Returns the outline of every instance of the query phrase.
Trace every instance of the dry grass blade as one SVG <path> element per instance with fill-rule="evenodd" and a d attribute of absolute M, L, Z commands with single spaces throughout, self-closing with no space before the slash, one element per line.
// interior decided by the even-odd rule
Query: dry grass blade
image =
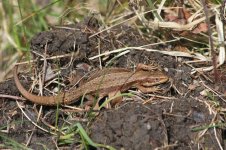
<path fill-rule="evenodd" d="M 219 62 L 217 66 L 219 67 L 220 66 L 225 62 L 225 48 L 224 44 L 225 38 L 224 40 L 224 35 L 223 22 L 218 18 L 220 17 L 218 13 L 216 13 L 215 19 L 216 25 L 216 29 L 218 37 L 218 45 L 219 45 L 218 47 L 219 51 L 218 62 Z"/>
<path fill-rule="evenodd" d="M 167 28 L 176 30 L 181 31 L 188 30 L 192 30 L 192 28 L 193 28 L 205 20 L 205 17 L 201 17 L 203 18 L 200 18 L 196 20 L 193 21 L 193 22 L 186 24 L 185 25 L 174 22 L 159 22 L 149 21 L 148 23 L 150 27 L 154 27 L 153 26 L 157 28 Z"/>
<path fill-rule="evenodd" d="M 185 52 L 173 51 L 164 51 L 156 49 L 143 48 L 143 46 L 139 46 L 141 47 L 128 47 L 112 50 L 108 52 L 103 53 L 99 55 L 94 56 L 89 58 L 91 60 L 98 58 L 102 56 L 106 56 L 114 53 L 122 52 L 128 50 L 142 50 L 150 52 L 156 52 L 167 55 L 172 56 L 178 57 L 178 56 L 182 57 L 186 57 L 199 59 L 202 60 L 209 61 L 209 58 L 207 58 L 197 53 L 198 54 L 194 53 L 193 55 Z"/>
<path fill-rule="evenodd" d="M 33 121 L 25 112 L 22 107 L 20 103 L 16 101 L 17 102 L 17 106 L 19 107 L 21 111 L 28 120 L 35 126 L 41 130 L 47 133 L 51 133 L 53 135 L 57 135 L 57 134 L 48 130 L 43 128 Z"/>

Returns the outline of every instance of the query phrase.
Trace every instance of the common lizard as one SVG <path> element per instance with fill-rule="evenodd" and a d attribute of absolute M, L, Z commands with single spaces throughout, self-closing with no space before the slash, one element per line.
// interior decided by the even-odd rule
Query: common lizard
<path fill-rule="evenodd" d="M 41 96 L 35 95 L 27 91 L 20 82 L 18 76 L 18 66 L 17 64 L 14 68 L 14 77 L 15 83 L 18 89 L 23 96 L 30 101 L 31 101 L 38 104 L 45 105 L 46 105 L 69 104 L 78 101 L 80 97 L 81 97 L 86 94 L 90 95 L 94 94 L 98 94 L 100 96 L 105 96 L 109 93 L 120 91 L 125 91 L 132 87 L 135 87 L 144 92 L 146 88 L 151 88 L 154 86 L 168 81 L 168 77 L 163 73 L 162 72 L 157 70 L 153 71 L 142 70 L 138 70 L 134 72 L 126 69 L 119 68 L 115 68 L 105 69 L 101 71 L 96 75 L 78 88 L 73 88 L 68 91 L 63 92 L 59 92 L 58 95 L 54 96 Z"/>

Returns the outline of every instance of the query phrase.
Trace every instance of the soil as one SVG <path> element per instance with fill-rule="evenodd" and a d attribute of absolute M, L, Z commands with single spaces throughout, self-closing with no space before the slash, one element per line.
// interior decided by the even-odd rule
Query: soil
<path fill-rule="evenodd" d="M 224 111 L 217 109 L 225 106 L 224 97 L 220 97 L 215 94 L 204 94 L 208 86 L 222 94 L 226 89 L 224 72 L 221 68 L 219 76 L 221 82 L 218 84 L 213 84 L 213 77 L 212 73 L 198 73 L 191 75 L 192 68 L 188 65 L 184 63 L 192 58 L 176 57 L 161 54 L 157 52 L 149 52 L 142 50 L 129 49 L 129 51 L 121 56 L 117 56 L 118 53 L 112 53 L 101 58 L 101 63 L 102 67 L 113 67 L 134 68 L 138 63 L 149 64 L 157 64 L 170 78 L 171 82 L 160 86 L 166 88 L 166 92 L 149 94 L 144 94 L 131 88 L 128 92 L 133 92 L 135 96 L 131 97 L 123 97 L 123 102 L 110 109 L 103 109 L 90 121 L 86 112 L 69 112 L 67 107 L 63 106 L 57 111 L 56 107 L 43 106 L 35 105 L 28 101 L 17 102 L 9 98 L 0 97 L 0 148 L 15 147 L 6 140 L 9 138 L 26 146 L 32 149 L 42 149 L 46 147 L 49 149 L 76 149 L 80 144 L 80 139 L 77 135 L 73 136 L 72 141 L 68 143 L 60 143 L 59 137 L 54 135 L 50 127 L 57 125 L 60 130 L 66 124 L 71 125 L 80 122 L 86 130 L 93 142 L 109 145 L 117 149 L 188 149 L 217 149 L 224 148 L 225 132 L 223 126 L 218 125 L 224 123 Z M 59 75 L 64 86 L 63 88 L 67 89 L 71 87 L 77 78 L 100 67 L 100 59 L 89 59 L 98 54 L 125 47 L 132 47 L 145 45 L 150 43 L 157 42 L 157 39 L 151 39 L 139 34 L 137 30 L 124 25 L 117 26 L 99 34 L 91 36 L 99 31 L 99 23 L 94 17 L 88 17 L 84 21 L 74 25 L 69 25 L 62 27 L 56 27 L 51 30 L 38 33 L 31 41 L 31 50 L 32 58 L 36 60 L 34 69 L 27 70 L 33 73 L 26 73 L 26 67 L 23 68 L 20 74 L 20 78 L 22 83 L 28 90 L 31 86 L 34 76 L 38 76 L 36 72 L 41 72 L 43 67 L 42 57 L 65 56 L 60 58 L 48 60 L 47 66 L 53 70 L 57 68 L 63 68 Z M 16 96 L 21 96 L 15 85 L 13 79 L 9 79 L 4 82 L 0 83 L 0 94 Z M 176 47 L 179 43 L 169 45 L 163 44 L 146 47 L 149 48 L 167 50 L 171 47 Z M 50 92 L 58 85 L 53 83 L 48 86 Z M 76 57 L 66 57 L 72 52 L 76 52 Z M 76 79 L 71 80 L 70 75 L 75 71 Z M 49 91 L 45 90 L 43 95 L 50 95 Z M 33 92 L 37 94 L 39 90 L 36 87 Z M 41 115 L 38 114 L 40 107 L 42 111 Z M 56 120 L 56 113 L 59 113 L 58 120 Z M 44 132 L 41 128 L 48 130 Z M 204 64 L 197 64 L 198 67 Z M 73 106 L 79 107 L 76 103 Z M 58 135 L 61 133 L 55 131 Z M 39 124 L 38 128 L 35 124 Z M 2 146 L 3 142 L 6 146 Z"/>
<path fill-rule="evenodd" d="M 209 124 L 213 118 L 213 114 L 211 115 L 204 103 L 199 101 L 187 98 L 182 99 L 178 99 L 165 101 L 159 101 L 152 104 L 145 105 L 137 103 L 126 103 L 121 107 L 115 110 L 111 110 L 107 112 L 103 112 L 94 122 L 91 128 L 91 137 L 95 142 L 111 145 L 117 149 L 123 148 L 128 149 L 151 149 L 164 147 L 174 149 L 198 149 L 198 145 L 202 148 L 218 149 L 214 135 L 213 129 L 208 130 L 204 136 L 200 138 L 200 132 L 195 132 L 192 130 L 201 126 Z M 219 134 L 219 139 L 221 134 Z M 207 116 L 205 115 L 210 114 Z"/>

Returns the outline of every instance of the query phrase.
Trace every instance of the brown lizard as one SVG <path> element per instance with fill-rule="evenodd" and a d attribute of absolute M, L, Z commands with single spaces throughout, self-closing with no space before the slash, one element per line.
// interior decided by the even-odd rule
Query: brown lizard
<path fill-rule="evenodd" d="M 18 76 L 18 66 L 17 64 L 14 68 L 14 79 L 17 87 L 21 94 L 27 99 L 35 103 L 43 105 L 69 104 L 77 101 L 82 96 L 86 94 L 90 95 L 94 94 L 98 94 L 100 96 L 105 96 L 109 93 L 120 91 L 125 91 L 132 87 L 135 87 L 144 92 L 150 92 L 151 87 L 168 81 L 168 77 L 160 71 L 157 70 L 153 71 L 142 70 L 138 70 L 134 72 L 126 69 L 120 68 L 113 68 L 105 69 L 99 72 L 98 75 L 93 75 L 95 76 L 79 87 L 75 89 L 73 88 L 68 91 L 64 92 L 59 92 L 59 94 L 55 96 L 41 96 L 35 95 L 27 91 L 20 82 Z M 148 87 L 150 89 L 147 91 Z"/>

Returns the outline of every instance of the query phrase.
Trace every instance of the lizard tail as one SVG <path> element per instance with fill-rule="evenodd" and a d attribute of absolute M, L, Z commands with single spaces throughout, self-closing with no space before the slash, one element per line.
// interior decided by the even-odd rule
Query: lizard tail
<path fill-rule="evenodd" d="M 64 94 L 62 93 L 60 93 L 56 96 L 38 96 L 31 93 L 27 91 L 21 83 L 18 76 L 18 65 L 16 64 L 13 71 L 14 81 L 18 89 L 23 96 L 30 101 L 41 105 L 49 105 L 47 106 L 55 105 L 63 103 L 64 99 Z M 22 57 L 18 60 L 20 61 Z"/>

